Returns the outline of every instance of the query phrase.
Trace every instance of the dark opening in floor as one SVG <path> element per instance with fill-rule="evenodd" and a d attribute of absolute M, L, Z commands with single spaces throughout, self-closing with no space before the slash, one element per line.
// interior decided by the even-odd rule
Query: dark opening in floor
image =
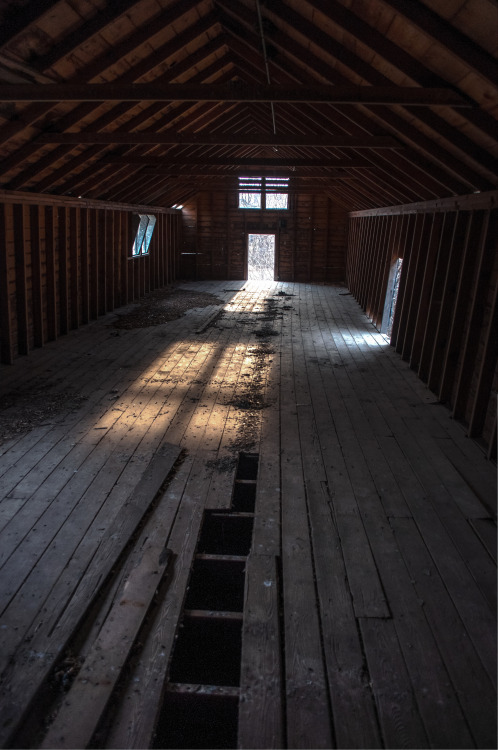
<path fill-rule="evenodd" d="M 186 615 L 180 628 L 170 668 L 170 680 L 174 682 L 210 685 L 238 686 L 240 678 L 242 619 L 190 617 Z"/>
<path fill-rule="evenodd" d="M 206 559 L 196 559 L 193 566 L 185 605 L 186 609 L 214 610 L 218 611 L 241 612 L 243 608 L 244 593 L 245 561 Z"/>
<path fill-rule="evenodd" d="M 253 523 L 253 517 L 229 514 L 230 512 L 206 511 L 197 549 L 197 553 L 206 554 L 244 556 L 248 555 L 251 547 Z"/>
<path fill-rule="evenodd" d="M 240 452 L 239 457 L 236 475 L 236 479 L 247 480 L 256 480 L 258 471 L 259 455 L 255 453 L 250 453 Z"/>
<path fill-rule="evenodd" d="M 232 510 L 238 512 L 253 513 L 255 509 L 256 493 L 256 482 L 245 480 L 240 481 L 236 479 L 232 499 Z"/>
<path fill-rule="evenodd" d="M 157 727 L 154 748 L 235 748 L 237 745 L 238 697 L 231 696 L 167 693 L 160 720 Z"/>

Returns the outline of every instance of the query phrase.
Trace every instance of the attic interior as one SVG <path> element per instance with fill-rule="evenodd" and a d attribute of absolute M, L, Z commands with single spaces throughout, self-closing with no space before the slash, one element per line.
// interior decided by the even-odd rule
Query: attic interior
<path fill-rule="evenodd" d="M 0 0 L 0 746 L 10 748 L 496 748 L 496 523 L 498 91 L 498 3 L 492 0 Z"/>

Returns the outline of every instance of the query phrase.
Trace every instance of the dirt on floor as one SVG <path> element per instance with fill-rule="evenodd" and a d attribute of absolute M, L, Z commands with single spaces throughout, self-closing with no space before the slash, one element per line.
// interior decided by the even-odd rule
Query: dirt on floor
<path fill-rule="evenodd" d="M 20 437 L 36 427 L 61 420 L 69 413 L 79 408 L 85 399 L 70 389 L 59 390 L 56 382 L 22 392 L 12 392 L 0 397 L 0 445 L 12 439 Z M 112 324 L 114 328 L 129 329 L 160 325 L 179 318 L 191 309 L 217 305 L 225 305 L 224 301 L 212 294 L 185 289 L 173 289 L 169 288 L 151 292 L 145 296 L 125 312 L 116 312 L 117 320 Z"/>
<path fill-rule="evenodd" d="M 131 310 L 123 313 L 117 313 L 117 320 L 112 323 L 114 327 L 120 329 L 129 329 L 140 328 L 158 325 L 180 318 L 190 309 L 199 308 L 215 305 L 224 305 L 224 301 L 212 294 L 184 289 L 165 289 L 152 292 L 141 298 Z"/>
<path fill-rule="evenodd" d="M 36 427 L 46 424 L 52 424 L 60 418 L 64 418 L 68 413 L 78 409 L 86 399 L 71 389 L 57 390 L 50 390 L 46 387 L 41 387 L 20 393 L 13 392 L 0 397 L 0 445 L 14 438 L 20 437 Z"/>

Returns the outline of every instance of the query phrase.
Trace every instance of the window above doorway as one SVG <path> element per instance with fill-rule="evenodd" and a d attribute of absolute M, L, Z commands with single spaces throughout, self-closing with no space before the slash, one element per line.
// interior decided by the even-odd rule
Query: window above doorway
<path fill-rule="evenodd" d="M 289 178 L 277 177 L 270 177 L 253 176 L 249 177 L 239 177 L 239 209 L 247 209 L 288 210 L 288 196 Z"/>

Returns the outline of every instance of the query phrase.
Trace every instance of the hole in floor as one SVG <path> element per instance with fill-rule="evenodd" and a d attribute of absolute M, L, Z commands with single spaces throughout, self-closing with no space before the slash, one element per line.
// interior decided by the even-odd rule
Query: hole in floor
<path fill-rule="evenodd" d="M 154 748 L 233 748 L 237 747 L 238 700 L 237 696 L 229 696 L 167 693 L 156 732 Z"/>
<path fill-rule="evenodd" d="M 198 544 L 197 552 L 203 554 L 231 555 L 236 556 L 248 556 L 252 541 L 253 518 L 214 511 L 205 511 L 204 519 Z"/>
<path fill-rule="evenodd" d="M 173 682 L 226 686 L 238 686 L 240 681 L 242 620 L 194 617 L 185 616 L 179 631 L 170 668 L 169 680 Z"/>
<path fill-rule="evenodd" d="M 242 481 L 236 480 L 234 487 L 231 506 L 233 511 L 251 513 L 255 511 L 256 491 L 256 483 L 252 481 Z"/>
<path fill-rule="evenodd" d="M 210 610 L 234 612 L 239 612 L 243 611 L 245 573 L 245 561 L 230 561 L 203 559 L 196 559 L 193 566 L 185 605 L 186 609 Z"/>
<path fill-rule="evenodd" d="M 258 471 L 259 455 L 254 453 L 248 453 L 240 452 L 236 474 L 236 479 L 251 480 L 256 480 Z"/>

